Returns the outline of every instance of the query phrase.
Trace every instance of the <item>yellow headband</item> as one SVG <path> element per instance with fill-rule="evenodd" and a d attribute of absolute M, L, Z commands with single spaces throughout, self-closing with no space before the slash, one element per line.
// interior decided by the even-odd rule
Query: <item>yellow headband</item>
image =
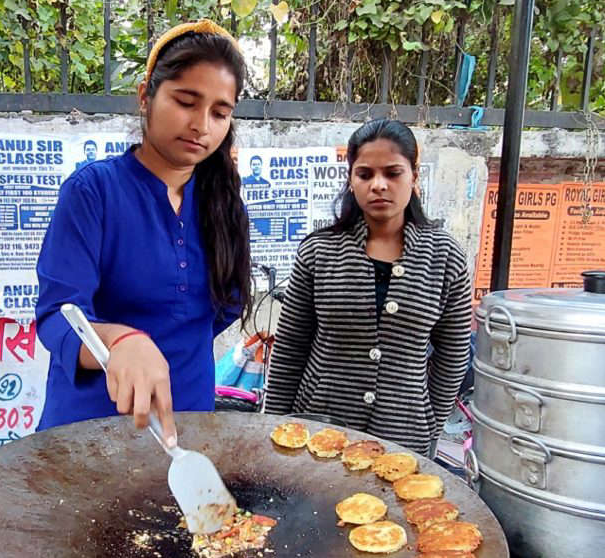
<path fill-rule="evenodd" d="M 153 47 L 148 57 L 146 68 L 146 81 L 149 81 L 153 70 L 156 64 L 158 55 L 161 49 L 172 40 L 188 32 L 214 34 L 223 36 L 229 39 L 239 51 L 239 45 L 232 35 L 225 29 L 217 24 L 208 19 L 202 19 L 197 22 L 186 23 L 178 25 L 170 29 L 159 38 Z"/>

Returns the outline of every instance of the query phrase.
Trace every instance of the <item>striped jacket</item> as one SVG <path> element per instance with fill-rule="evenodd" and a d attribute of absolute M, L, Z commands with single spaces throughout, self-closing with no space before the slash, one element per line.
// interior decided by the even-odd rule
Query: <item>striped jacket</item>
<path fill-rule="evenodd" d="M 381 319 L 377 326 L 374 266 L 366 254 L 367 225 L 362 220 L 351 230 L 340 233 L 324 231 L 309 236 L 300 245 L 280 316 L 270 364 L 264 412 L 281 414 L 304 412 L 327 414 L 345 420 L 349 426 L 398 443 L 422 454 L 427 454 L 431 440 L 438 437 L 451 410 L 468 365 L 471 327 L 471 297 L 469 276 L 465 256 L 458 244 L 445 231 L 429 226 L 419 226 L 409 223 L 404 227 L 404 249 L 402 257 L 395 262 Z M 434 349 L 429 361 L 429 342 Z"/>

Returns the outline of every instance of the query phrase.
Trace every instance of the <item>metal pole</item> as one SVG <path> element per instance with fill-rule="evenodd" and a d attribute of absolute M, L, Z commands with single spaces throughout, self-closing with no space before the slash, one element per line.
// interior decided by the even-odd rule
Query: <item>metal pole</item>
<path fill-rule="evenodd" d="M 104 0 L 104 38 L 105 42 L 104 53 L 104 91 L 106 95 L 111 95 L 111 47 L 110 24 L 111 4 L 111 0 Z"/>
<path fill-rule="evenodd" d="M 352 100 L 353 84 L 352 75 L 352 67 L 354 56 L 354 52 L 352 47 L 348 44 L 347 51 L 347 70 L 346 87 L 345 94 L 347 103 L 350 103 Z"/>
<path fill-rule="evenodd" d="M 458 26 L 456 44 L 456 70 L 454 84 L 454 95 L 457 95 L 459 81 L 461 76 L 460 75 L 462 64 L 462 60 L 465 38 L 465 28 L 468 12 L 466 12 L 461 17 Z M 467 0 L 466 4 L 468 9 L 471 3 L 471 0 Z"/>
<path fill-rule="evenodd" d="M 61 77 L 62 93 L 67 95 L 68 91 L 68 55 L 67 50 L 61 43 L 60 48 L 60 67 Z M 62 2 L 60 6 L 60 21 L 62 32 L 63 40 L 67 42 L 67 14 L 66 10 L 67 6 L 66 2 Z"/>
<path fill-rule="evenodd" d="M 313 21 L 310 28 L 309 45 L 309 57 L 308 72 L 309 78 L 307 90 L 306 100 L 310 102 L 314 101 L 315 97 L 316 61 L 316 46 L 317 24 Z M 317 14 L 317 4 L 313 4 L 311 11 L 312 16 L 314 20 Z"/>
<path fill-rule="evenodd" d="M 491 290 L 503 290 L 508 288 L 517 182 L 518 178 L 522 135 L 525 107 L 529 59 L 534 7 L 534 0 L 517 0 L 515 5 L 506 108 L 503 135 L 503 141 L 496 217 L 491 284 Z"/>
<path fill-rule="evenodd" d="M 582 103 L 581 107 L 584 112 L 588 112 L 590 100 L 590 92 L 594 52 L 594 46 L 596 35 L 596 27 L 593 27 L 588 40 L 586 56 L 585 57 L 584 71 L 582 89 Z"/>
<path fill-rule="evenodd" d="M 153 36 L 154 32 L 153 25 L 153 4 L 152 0 L 146 0 L 146 4 L 147 28 L 147 54 L 148 56 L 153 46 Z"/>
<path fill-rule="evenodd" d="M 490 51 L 488 71 L 488 76 L 486 97 L 485 104 L 486 107 L 493 107 L 493 100 L 495 84 L 497 60 L 498 54 L 498 24 L 499 14 L 498 7 L 496 4 L 494 7 L 492 22 L 490 28 Z"/>
<path fill-rule="evenodd" d="M 32 93 L 32 85 L 31 72 L 29 39 L 22 40 L 24 59 L 24 77 L 25 93 Z"/>
<path fill-rule="evenodd" d="M 277 42 L 277 23 L 274 17 L 272 19 L 272 23 L 269 36 L 270 38 L 270 55 L 269 78 L 269 100 L 271 101 L 275 99 L 276 77 Z M 272 3 L 277 5 L 277 0 L 273 0 Z"/>
<path fill-rule="evenodd" d="M 421 56 L 416 103 L 418 105 L 424 105 L 424 100 L 426 87 L 426 83 L 429 55 L 428 50 L 423 50 Z M 422 28 L 422 43 L 426 44 L 428 37 L 428 25 L 426 22 Z"/>
<path fill-rule="evenodd" d="M 555 81 L 554 85 L 551 99 L 550 110 L 555 112 L 559 110 L 558 100 L 560 88 L 560 80 L 562 68 L 562 60 L 563 52 L 560 46 L 557 51 L 556 58 L 556 68 Z"/>
<path fill-rule="evenodd" d="M 391 80 L 391 54 L 390 47 L 383 47 L 383 65 L 381 75 L 381 103 L 385 104 L 388 102 Z"/>

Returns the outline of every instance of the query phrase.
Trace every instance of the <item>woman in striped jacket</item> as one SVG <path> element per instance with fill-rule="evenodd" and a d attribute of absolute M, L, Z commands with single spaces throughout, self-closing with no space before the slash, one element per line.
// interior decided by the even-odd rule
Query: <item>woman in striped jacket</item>
<path fill-rule="evenodd" d="M 458 244 L 445 232 L 431 224 L 423 213 L 415 187 L 418 176 L 418 146 L 410 129 L 399 122 L 385 119 L 367 122 L 352 135 L 348 145 L 349 181 L 340 196 L 341 212 L 334 225 L 310 235 L 301 243 L 287 290 L 272 353 L 264 412 L 283 414 L 304 412 L 325 414 L 345 420 L 349 426 L 398 443 L 426 455 L 432 440 L 437 439 L 451 410 L 468 365 L 471 324 L 470 280 L 465 256 Z M 429 343 L 434 349 L 429 359 Z"/>

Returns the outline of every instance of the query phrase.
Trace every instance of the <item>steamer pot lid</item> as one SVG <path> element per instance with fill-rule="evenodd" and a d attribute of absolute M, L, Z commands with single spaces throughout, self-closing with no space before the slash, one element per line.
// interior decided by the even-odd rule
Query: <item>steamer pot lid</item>
<path fill-rule="evenodd" d="M 605 335 L 605 294 L 598 292 L 589 292 L 584 289 L 514 289 L 493 292 L 483 297 L 476 313 L 479 320 L 484 321 L 487 314 L 495 306 L 505 307 L 509 311 L 518 326 L 554 331 Z M 495 307 L 491 312 L 490 323 L 507 324 L 509 319 Z M 605 272 L 587 272 L 584 278 L 585 282 L 589 281 L 588 288 L 594 290 L 595 273 L 602 273 L 605 280 Z"/>

